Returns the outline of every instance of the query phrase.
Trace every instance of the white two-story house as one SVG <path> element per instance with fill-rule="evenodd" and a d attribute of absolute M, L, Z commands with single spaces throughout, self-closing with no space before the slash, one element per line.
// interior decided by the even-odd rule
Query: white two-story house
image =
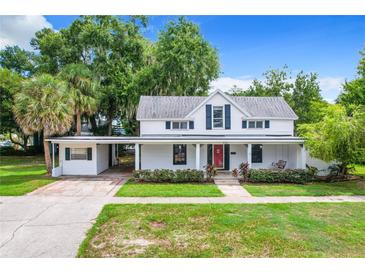
<path fill-rule="evenodd" d="M 59 166 L 53 168 L 53 175 L 96 175 L 116 164 L 116 144 L 130 144 L 135 146 L 135 169 L 204 169 L 206 165 L 212 164 L 221 170 L 232 170 L 239 167 L 240 163 L 248 161 L 250 168 L 270 168 L 279 161 L 285 162 L 285 168 L 305 168 L 307 164 L 316 166 L 321 169 L 326 168 L 326 163 L 310 158 L 304 147 L 304 140 L 294 135 L 294 122 L 298 117 L 282 97 L 252 97 L 230 96 L 218 90 L 208 96 L 141 96 L 137 113 L 140 129 L 140 135 L 131 137 L 86 136 L 53 138 L 48 139 L 54 144 L 59 144 Z"/>

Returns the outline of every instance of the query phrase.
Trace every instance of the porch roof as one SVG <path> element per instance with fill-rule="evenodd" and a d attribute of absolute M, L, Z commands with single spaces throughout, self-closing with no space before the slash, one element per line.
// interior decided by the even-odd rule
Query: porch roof
<path fill-rule="evenodd" d="M 152 143 L 160 144 L 167 143 L 206 144 L 219 143 L 234 144 L 232 143 L 240 144 L 259 143 L 286 144 L 293 143 L 302 144 L 304 143 L 304 139 L 292 136 L 273 136 L 263 135 L 260 136 L 250 135 L 190 135 L 186 136 L 182 135 L 152 135 L 148 136 L 131 136 L 125 137 L 103 136 L 78 136 L 56 137 L 49 138 L 46 140 L 55 143 L 86 143 L 109 144 L 154 144 Z"/>

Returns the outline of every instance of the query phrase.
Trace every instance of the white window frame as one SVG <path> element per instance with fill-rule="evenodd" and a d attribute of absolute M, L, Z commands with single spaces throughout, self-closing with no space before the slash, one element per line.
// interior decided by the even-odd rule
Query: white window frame
<path fill-rule="evenodd" d="M 174 130 L 172 131 L 179 130 L 189 130 L 189 121 L 171 121 L 171 123 L 170 130 Z M 178 123 L 179 127 L 178 128 L 174 128 L 173 125 L 174 123 Z M 186 123 L 186 128 L 182 128 L 181 125 L 182 123 Z"/>
<path fill-rule="evenodd" d="M 225 115 L 224 106 L 218 105 L 214 105 L 216 106 L 212 106 L 212 128 L 215 129 L 225 129 Z M 219 108 L 217 107 L 222 108 L 222 127 L 215 127 L 214 124 L 214 108 Z M 221 118 L 217 118 L 215 119 L 219 119 Z"/>
<path fill-rule="evenodd" d="M 74 148 L 71 147 L 70 150 L 70 160 L 88 160 L 88 152 L 87 147 L 83 148 L 78 147 Z M 73 155 L 80 155 L 77 158 L 73 158 Z M 79 153 L 74 153 L 78 151 L 79 151 Z M 81 156 L 84 155 L 84 157 L 80 157 L 81 154 Z"/>
<path fill-rule="evenodd" d="M 247 120 L 247 128 L 245 129 L 253 130 L 257 129 L 262 130 L 260 129 L 265 129 L 265 120 Z M 251 122 L 254 122 L 255 126 L 252 128 L 249 127 L 249 123 Z M 257 122 L 261 122 L 262 123 L 262 127 L 257 127 Z"/>

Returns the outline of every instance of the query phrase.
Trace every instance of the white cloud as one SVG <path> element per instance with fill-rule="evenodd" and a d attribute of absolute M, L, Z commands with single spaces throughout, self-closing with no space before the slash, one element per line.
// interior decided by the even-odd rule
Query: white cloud
<path fill-rule="evenodd" d="M 219 89 L 224 92 L 228 92 L 233 86 L 237 86 L 238 88 L 247 89 L 251 84 L 253 80 L 254 79 L 250 76 L 246 76 L 238 78 L 225 77 L 221 77 L 211 82 L 211 87 L 210 92 L 217 90 L 215 89 Z"/>
<path fill-rule="evenodd" d="M 8 45 L 12 46 L 17 45 L 22 48 L 29 50 L 31 49 L 29 44 L 30 40 L 34 37 L 35 32 L 45 27 L 52 28 L 52 25 L 48 22 L 44 16 L 37 15 L 35 16 L 0 16 L 0 49 L 1 49 Z"/>
<path fill-rule="evenodd" d="M 329 102 L 333 103 L 342 90 L 342 85 L 345 81 L 345 77 L 320 77 L 319 80 L 321 91 L 321 93 L 324 99 Z"/>

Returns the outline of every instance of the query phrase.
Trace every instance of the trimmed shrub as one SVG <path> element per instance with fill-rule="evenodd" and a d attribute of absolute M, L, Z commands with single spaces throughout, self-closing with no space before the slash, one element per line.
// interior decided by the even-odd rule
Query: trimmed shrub
<path fill-rule="evenodd" d="M 9 147 L 0 147 L 0 156 L 33 156 L 37 154 L 37 150 L 35 146 L 28 146 L 27 151 L 15 149 L 15 148 L 11 146 Z"/>
<path fill-rule="evenodd" d="M 191 169 L 177 170 L 176 171 L 167 169 L 156 169 L 154 170 L 138 170 L 133 172 L 133 176 L 136 181 L 141 182 L 166 182 L 177 183 L 190 182 L 188 183 L 195 182 L 204 182 L 204 172 L 200 170 Z"/>
<path fill-rule="evenodd" d="M 304 169 L 287 169 L 283 170 L 261 169 L 249 169 L 248 180 L 251 182 L 274 183 L 299 183 L 301 184 L 312 181 L 317 181 L 313 174 L 309 171 Z"/>

